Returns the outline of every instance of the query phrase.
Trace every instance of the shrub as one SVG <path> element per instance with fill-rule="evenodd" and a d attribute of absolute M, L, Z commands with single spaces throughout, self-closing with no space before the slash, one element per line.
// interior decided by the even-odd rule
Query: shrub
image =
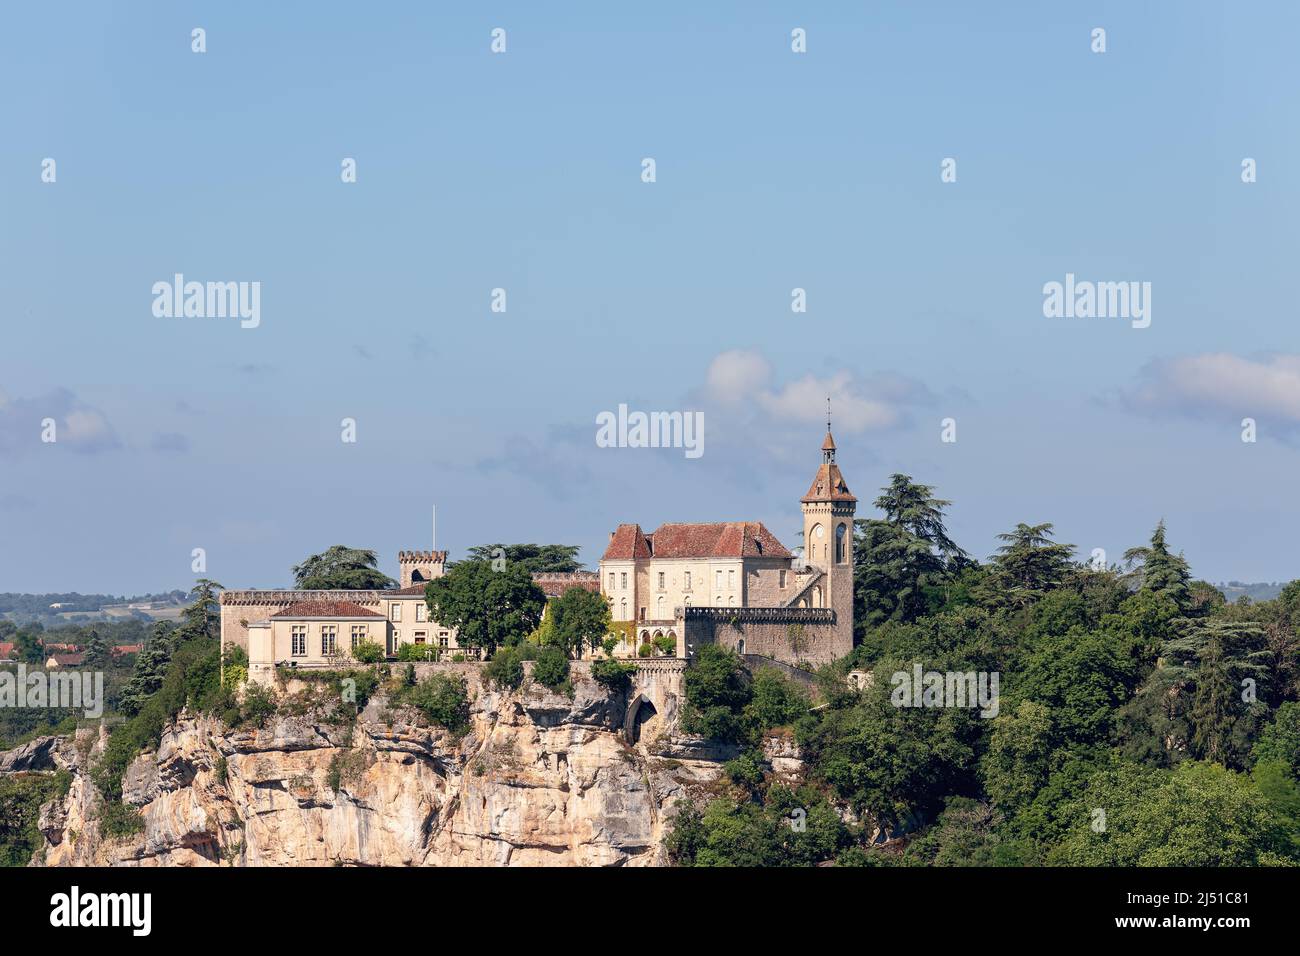
<path fill-rule="evenodd" d="M 468 728 L 469 721 L 468 698 L 463 680 L 448 674 L 435 674 L 428 681 L 409 687 L 405 687 L 396 695 L 399 702 L 415 707 L 429 720 L 456 733 Z"/>
<path fill-rule="evenodd" d="M 112 838 L 129 837 L 144 830 L 144 821 L 142 815 L 133 807 L 117 801 L 107 801 L 103 807 L 100 830 L 103 835 Z"/>
<path fill-rule="evenodd" d="M 652 641 L 654 648 L 664 656 L 674 656 L 676 651 L 676 645 L 677 643 L 675 638 L 664 635 L 656 637 Z"/>
<path fill-rule="evenodd" d="M 503 689 L 516 689 L 521 686 L 525 675 L 522 661 L 516 649 L 512 647 L 501 647 L 495 653 L 484 669 L 485 676 L 497 687 Z"/>
<path fill-rule="evenodd" d="M 533 678 L 545 686 L 553 690 L 560 690 L 568 686 L 569 670 L 569 662 L 564 652 L 557 647 L 545 647 L 539 655 L 534 666 L 532 674 Z"/>
<path fill-rule="evenodd" d="M 637 670 L 636 665 L 632 663 L 624 663 L 613 659 L 593 661 L 591 670 L 592 678 L 614 691 L 625 689 L 630 686 L 632 676 Z"/>
<path fill-rule="evenodd" d="M 277 705 L 275 695 L 269 688 L 256 684 L 251 684 L 246 687 L 243 702 L 239 710 L 239 720 L 241 725 L 252 726 L 258 728 L 265 726 L 266 720 L 275 714 Z"/>
<path fill-rule="evenodd" d="M 398 660 L 405 662 L 425 662 L 433 660 L 434 654 L 434 649 L 432 645 L 407 643 L 400 646 L 398 652 Z"/>
<path fill-rule="evenodd" d="M 384 649 L 378 642 L 362 641 L 352 651 L 352 656 L 357 662 L 369 664 L 379 663 L 384 657 Z"/>
<path fill-rule="evenodd" d="M 760 756 L 753 750 L 746 750 L 738 756 L 724 765 L 724 769 L 732 781 L 752 790 L 762 783 L 764 774 L 763 766 Z"/>
<path fill-rule="evenodd" d="M 638 648 L 638 656 L 641 658 L 648 658 L 652 656 L 654 648 L 650 642 L 641 644 Z"/>

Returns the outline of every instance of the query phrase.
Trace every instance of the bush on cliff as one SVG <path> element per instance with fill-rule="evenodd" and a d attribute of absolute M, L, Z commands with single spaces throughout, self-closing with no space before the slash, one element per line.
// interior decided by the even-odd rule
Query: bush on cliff
<path fill-rule="evenodd" d="M 469 704 L 464 681 L 454 675 L 439 673 L 413 686 L 404 686 L 395 694 L 395 702 L 415 707 L 430 721 L 456 734 L 465 730 L 469 727 Z"/>
<path fill-rule="evenodd" d="M 554 691 L 572 693 L 572 686 L 569 680 L 569 662 L 566 654 L 557 646 L 548 646 L 541 650 L 534 665 L 532 675 L 533 679 Z"/>
<path fill-rule="evenodd" d="M 521 654 L 515 647 L 501 647 L 495 653 L 484 669 L 484 676 L 499 689 L 518 689 L 522 684 L 525 676 Z"/>
<path fill-rule="evenodd" d="M 630 686 L 632 675 L 636 673 L 637 668 L 635 664 L 622 662 L 614 659 L 593 661 L 591 671 L 593 679 L 615 692 L 625 689 Z"/>

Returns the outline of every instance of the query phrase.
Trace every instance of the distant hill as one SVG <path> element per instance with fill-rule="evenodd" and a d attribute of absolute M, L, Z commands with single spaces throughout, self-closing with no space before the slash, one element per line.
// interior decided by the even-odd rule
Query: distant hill
<path fill-rule="evenodd" d="M 1277 597 L 1287 582 L 1262 583 L 1248 583 L 1237 581 L 1232 581 L 1225 583 L 1219 583 L 1215 585 L 1225 596 L 1229 603 L 1233 603 L 1243 596 L 1249 597 L 1252 602 L 1258 602 L 1271 600 Z"/>
<path fill-rule="evenodd" d="M 128 597 L 100 594 L 81 594 L 77 592 L 36 594 L 16 593 L 0 593 L 0 619 L 7 619 L 19 623 L 38 621 L 48 626 L 86 621 L 134 618 L 148 620 L 173 618 L 184 604 L 187 592 L 179 590 L 169 592 Z"/>

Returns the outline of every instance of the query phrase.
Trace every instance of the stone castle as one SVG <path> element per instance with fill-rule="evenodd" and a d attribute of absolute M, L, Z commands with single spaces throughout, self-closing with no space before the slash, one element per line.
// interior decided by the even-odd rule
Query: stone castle
<path fill-rule="evenodd" d="M 826 663 L 848 654 L 853 644 L 853 525 L 856 503 L 835 461 L 836 447 L 828 425 L 818 469 L 802 501 L 804 550 L 800 561 L 759 521 L 664 525 L 647 534 L 636 523 L 620 524 L 612 534 L 597 571 L 533 575 L 549 597 L 576 586 L 603 594 L 624 639 L 614 655 L 636 658 L 639 644 L 672 645 L 674 657 L 689 660 L 704 643 L 717 643 L 741 653 L 796 667 Z M 234 643 L 248 651 L 252 679 L 271 680 L 276 664 L 316 668 L 336 665 L 362 642 L 378 644 L 389 658 L 397 657 L 402 644 L 428 645 L 434 659 L 477 659 L 478 651 L 458 645 L 455 630 L 429 618 L 424 585 L 445 573 L 447 551 L 401 551 L 399 587 L 385 590 L 229 590 L 220 596 L 222 643 Z"/>

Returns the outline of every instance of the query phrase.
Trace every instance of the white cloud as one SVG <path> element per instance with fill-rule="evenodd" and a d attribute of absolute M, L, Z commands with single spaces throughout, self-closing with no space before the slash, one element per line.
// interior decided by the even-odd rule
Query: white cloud
<path fill-rule="evenodd" d="M 1300 354 L 1276 354 L 1247 358 L 1227 353 L 1209 353 L 1151 362 L 1141 370 L 1136 388 L 1124 395 L 1124 401 L 1132 409 L 1149 414 L 1173 414 L 1201 418 L 1220 415 L 1245 416 L 1275 422 L 1291 428 L 1300 428 Z"/>
<path fill-rule="evenodd" d="M 711 362 L 706 377 L 706 386 L 710 395 L 720 401 L 730 404 L 736 404 L 750 399 L 768 385 L 772 376 L 772 367 L 759 352 L 743 350 L 731 350 L 720 354 Z"/>
<path fill-rule="evenodd" d="M 928 401 L 931 395 L 922 384 L 900 376 L 883 374 L 864 379 L 845 369 L 823 377 L 811 373 L 782 384 L 775 383 L 772 366 L 760 352 L 733 349 L 720 354 L 711 362 L 706 377 L 706 391 L 709 396 L 728 405 L 747 404 L 763 411 L 776 421 L 801 424 L 825 421 L 827 397 L 831 398 L 834 428 L 850 433 L 894 427 L 905 419 L 905 406 Z"/>

